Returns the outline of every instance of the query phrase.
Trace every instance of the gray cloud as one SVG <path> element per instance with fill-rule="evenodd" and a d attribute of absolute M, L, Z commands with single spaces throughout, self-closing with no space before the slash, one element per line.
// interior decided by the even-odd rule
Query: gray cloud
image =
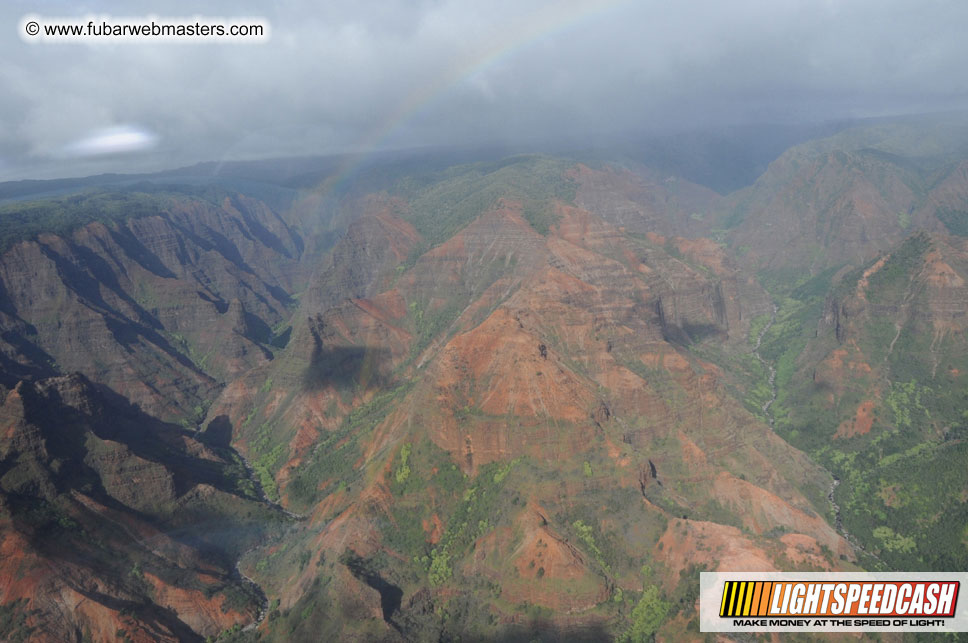
<path fill-rule="evenodd" d="M 0 178 L 70 175 L 101 171 L 149 170 L 198 161 L 328 153 L 373 148 L 563 136 L 575 139 L 626 130 L 657 132 L 678 128 L 759 121 L 801 121 L 968 107 L 968 79 L 962 70 L 968 57 L 968 40 L 962 36 L 968 15 L 966 2 L 878 0 L 633 2 L 404 0 L 253 3 L 219 1 L 184 3 L 181 8 L 140 1 L 76 3 L 20 0 L 0 7 L 0 20 L 12 33 L 25 13 L 74 17 L 91 13 L 118 16 L 264 16 L 273 26 L 268 44 L 31 44 L 9 34 L 0 43 Z M 149 151 L 79 160 L 57 153 L 99 131 L 120 126 L 138 128 L 157 136 L 157 145 Z"/>

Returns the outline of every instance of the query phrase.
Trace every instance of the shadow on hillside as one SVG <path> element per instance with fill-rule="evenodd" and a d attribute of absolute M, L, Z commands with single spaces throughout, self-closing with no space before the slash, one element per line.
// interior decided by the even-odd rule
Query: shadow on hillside
<path fill-rule="evenodd" d="M 98 461 L 104 451 L 110 452 L 114 447 L 93 444 L 87 439 L 90 433 L 101 440 L 117 443 L 121 450 L 111 456 L 123 462 L 127 452 L 144 462 L 161 465 L 171 476 L 172 490 L 176 497 L 182 496 L 200 484 L 208 485 L 229 494 L 238 495 L 234 482 L 226 473 L 224 462 L 195 456 L 183 443 L 185 437 L 200 437 L 193 431 L 158 419 L 146 413 L 136 404 L 104 385 L 93 383 L 80 373 L 68 375 L 74 382 L 61 388 L 52 386 L 38 391 L 31 388 L 23 390 L 30 422 L 38 427 L 44 439 L 51 462 L 58 462 L 55 471 L 60 493 L 89 483 L 92 495 L 105 505 L 118 508 L 117 502 L 105 489 L 101 479 L 103 475 L 110 475 L 110 467 L 105 474 L 98 471 L 89 460 Z"/>
<path fill-rule="evenodd" d="M 228 415 L 222 414 L 212 419 L 206 426 L 204 430 L 199 436 L 202 441 L 210 446 L 225 448 L 230 447 L 233 435 L 233 427 Z"/>
<path fill-rule="evenodd" d="M 395 623 L 392 617 L 400 609 L 403 593 L 401 588 L 389 582 L 366 560 L 354 554 L 351 550 L 347 549 L 340 557 L 340 562 L 344 564 L 354 576 L 379 593 L 381 598 L 381 608 L 384 620 L 386 622 L 399 631 L 399 625 Z"/>
<path fill-rule="evenodd" d="M 544 643 L 570 643 L 581 642 L 596 643 L 613 640 L 612 634 L 599 624 L 568 626 L 556 625 L 543 619 L 536 619 L 524 624 L 515 624 L 506 626 L 493 640 L 503 643 L 529 643 L 533 641 L 540 641 Z"/>
<path fill-rule="evenodd" d="M 317 343 L 314 347 L 310 359 L 310 363 L 304 372 L 302 380 L 303 389 L 307 391 L 317 391 L 328 386 L 343 390 L 352 389 L 380 388 L 387 384 L 386 366 L 391 358 L 388 350 L 381 348 L 357 346 L 324 347 Z"/>

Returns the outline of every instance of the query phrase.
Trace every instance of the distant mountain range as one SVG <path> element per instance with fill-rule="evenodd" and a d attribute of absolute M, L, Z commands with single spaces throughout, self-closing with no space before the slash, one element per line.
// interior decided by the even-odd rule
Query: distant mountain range
<path fill-rule="evenodd" d="M 968 117 L 943 115 L 810 129 L 774 129 L 619 145 L 607 150 L 535 155 L 435 150 L 367 159 L 302 159 L 201 166 L 162 174 L 0 184 L 0 636 L 5 640 L 576 640 L 703 639 L 697 624 L 698 573 L 703 570 L 963 570 L 968 562 L 968 396 Z"/>

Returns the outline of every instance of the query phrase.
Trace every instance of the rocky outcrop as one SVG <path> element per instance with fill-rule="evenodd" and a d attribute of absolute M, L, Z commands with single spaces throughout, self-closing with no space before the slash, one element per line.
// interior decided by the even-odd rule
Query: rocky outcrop
<path fill-rule="evenodd" d="M 27 568 L 29 582 L 0 596 L 5 604 L 29 600 L 37 627 L 51 622 L 61 638 L 124 629 L 131 638 L 190 639 L 257 620 L 261 638 L 448 639 L 469 622 L 494 638 L 541 607 L 560 628 L 606 622 L 649 582 L 673 591 L 699 565 L 722 569 L 778 569 L 791 560 L 831 569 L 848 566 L 854 552 L 821 515 L 828 474 L 750 413 L 735 390 L 739 378 L 708 360 L 747 353 L 751 319 L 775 309 L 764 291 L 718 241 L 697 236 L 712 225 L 719 197 L 701 188 L 645 171 L 578 166 L 563 176 L 523 178 L 553 182 L 554 191 L 523 190 L 511 180 L 450 204 L 447 190 L 425 201 L 381 194 L 357 199 L 358 215 L 297 301 L 288 299 L 308 267 L 300 264 L 303 243 L 290 226 L 256 203 L 233 197 L 217 204 L 176 196 L 164 212 L 19 244 L 0 260 L 0 313 L 5 402 L 0 415 L 0 549 L 23 552 L 28 562 L 0 563 L 5 579 Z M 916 282 L 954 329 L 962 268 L 944 250 Z M 863 305 L 837 295 L 824 315 L 847 352 L 858 309 L 910 304 L 871 298 Z M 420 202 L 457 209 L 448 238 L 431 237 L 426 212 L 410 211 Z M 862 365 L 846 352 L 818 370 L 819 378 Z M 269 523 L 286 521 L 291 527 L 234 562 L 256 545 Z M 199 432 L 154 420 L 143 411 L 203 425 Z M 844 432 L 864 434 L 869 408 Z M 44 379 L 68 367 L 86 375 Z M 576 198 L 538 200 L 532 194 L 571 194 Z M 501 166 L 502 177 L 515 179 L 513 159 Z M 273 340 L 291 323 L 288 344 Z M 643 563 L 660 562 L 654 577 Z"/>
<path fill-rule="evenodd" d="M 322 458 L 313 441 L 335 450 L 354 443 L 352 472 L 352 489 L 325 492 L 326 499 L 309 507 L 308 548 L 329 561 L 349 546 L 360 558 L 381 560 L 399 578 L 433 569 L 446 580 L 430 589 L 430 603 L 466 593 L 432 564 L 432 549 L 449 573 L 499 585 L 502 604 L 539 604 L 578 620 L 592 618 L 599 604 L 621 588 L 641 590 L 641 580 L 620 562 L 641 556 L 639 539 L 666 542 L 657 526 L 685 514 L 684 528 L 696 529 L 695 550 L 666 544 L 667 553 L 652 552 L 676 579 L 692 565 L 706 563 L 720 548 L 737 569 L 826 549 L 849 560 L 853 552 L 801 490 L 804 484 L 822 489 L 825 473 L 754 418 L 734 399 L 722 370 L 689 354 L 692 343 L 745 342 L 751 318 L 770 309 L 765 293 L 741 273 L 717 244 L 677 237 L 632 236 L 590 210 L 555 202 L 556 221 L 543 236 L 522 217 L 522 204 L 503 199 L 444 243 L 402 266 L 389 288 L 307 315 L 306 333 L 259 375 L 273 380 L 304 355 L 318 366 L 311 386 L 294 396 L 255 392 L 257 380 L 228 390 L 214 406 L 230 415 L 241 448 L 283 453 L 273 470 L 283 503 L 291 480 L 300 480 L 300 503 L 307 502 L 306 479 L 328 491 L 337 487 L 333 478 L 308 475 Z M 459 512 L 518 461 L 526 472 L 513 489 L 529 509 L 467 517 Z M 310 596 L 312 572 L 301 571 L 286 581 L 275 577 L 291 606 Z M 333 597 L 336 619 L 355 613 L 374 621 L 374 597 L 340 603 Z M 425 549 L 398 549 L 396 534 L 417 524 Z M 450 466 L 465 486 L 458 497 L 434 477 Z M 581 499 L 612 497 L 622 493 L 621 512 Z M 768 532 L 789 531 L 796 546 L 773 546 Z M 412 459 L 443 452 L 429 473 Z M 469 530 L 475 535 L 465 552 L 452 543 Z M 726 515 L 737 515 L 746 532 L 721 522 Z M 264 426 L 272 427 L 273 441 L 258 442 Z M 323 572 L 337 581 L 343 572 Z"/>
<path fill-rule="evenodd" d="M 966 254 L 968 243 L 965 239 L 943 235 L 931 235 L 922 232 L 913 235 L 855 274 L 826 299 L 817 334 L 833 333 L 841 344 L 866 332 L 872 319 L 889 320 L 899 327 L 910 325 L 915 334 L 960 335 L 968 325 L 968 273 L 966 269 Z"/>
<path fill-rule="evenodd" d="M 267 346 L 275 326 L 287 319 L 290 296 L 298 279 L 301 240 L 265 205 L 243 196 L 226 196 L 219 204 L 178 195 L 167 198 L 157 213 L 112 223 L 92 223 L 62 237 L 43 233 L 36 240 L 17 243 L 0 257 L 0 354 L 5 382 L 10 387 L 18 378 L 79 371 L 162 417 L 186 417 L 208 404 L 225 381 L 272 358 Z"/>
<path fill-rule="evenodd" d="M 134 640 L 192 641 L 253 620 L 259 608 L 258 600 L 220 559 L 225 553 L 226 539 L 210 541 L 204 531 L 196 532 L 184 518 L 222 506 L 227 510 L 263 513 L 256 502 L 237 495 L 228 472 L 229 463 L 182 430 L 150 418 L 114 394 L 103 392 L 80 374 L 31 382 L 21 382 L 5 394 L 0 407 L 0 562 L 0 604 L 26 616 L 25 624 L 36 632 L 31 640 L 58 641 L 79 637 L 112 638 L 121 631 Z M 191 547 L 166 534 L 181 529 Z M 206 501 L 196 492 L 207 488 Z"/>

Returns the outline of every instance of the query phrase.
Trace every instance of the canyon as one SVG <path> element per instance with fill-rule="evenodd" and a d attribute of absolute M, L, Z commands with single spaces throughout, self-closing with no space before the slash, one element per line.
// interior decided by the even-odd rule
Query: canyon
<path fill-rule="evenodd" d="M 848 131 L 793 147 L 774 161 L 755 183 L 727 195 L 637 162 L 528 155 L 457 165 L 373 167 L 356 185 L 333 192 L 331 170 L 180 183 L 172 176 L 0 204 L 0 224 L 32 211 L 57 222 L 40 231 L 7 225 L 0 262 L 0 635 L 12 640 L 278 640 L 621 639 L 645 605 L 664 614 L 658 640 L 696 639 L 699 571 L 953 570 L 968 559 L 961 532 L 966 514 L 964 379 L 968 366 L 968 163 L 952 140 L 928 146 L 915 122 Z"/>

